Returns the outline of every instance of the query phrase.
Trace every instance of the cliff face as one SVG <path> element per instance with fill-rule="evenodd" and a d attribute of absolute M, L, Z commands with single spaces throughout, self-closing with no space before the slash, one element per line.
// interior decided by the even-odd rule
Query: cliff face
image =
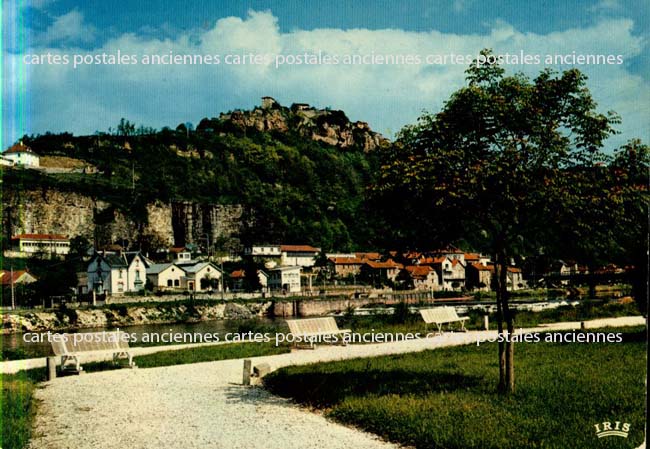
<path fill-rule="evenodd" d="M 221 114 L 219 120 L 224 123 L 229 123 L 237 127 L 245 129 L 253 129 L 263 132 L 273 131 L 280 132 L 287 132 L 291 129 L 295 130 L 304 137 L 344 149 L 356 147 L 360 148 L 367 153 L 390 142 L 380 134 L 371 130 L 368 124 L 360 121 L 351 122 L 342 110 L 318 109 L 306 104 L 293 104 L 290 108 L 282 107 L 273 99 L 266 97 L 263 101 L 263 105 L 250 111 L 237 111 L 227 114 Z"/>
<path fill-rule="evenodd" d="M 97 200 L 82 193 L 64 192 L 53 189 L 40 189 L 15 191 L 6 188 L 3 192 L 2 227 L 5 238 L 22 233 L 53 233 L 66 235 L 70 238 L 82 236 L 92 242 L 96 237 L 99 244 L 133 242 L 142 234 L 153 236 L 161 243 L 168 246 L 180 246 L 190 243 L 204 244 L 206 234 L 210 235 L 211 243 L 222 237 L 230 237 L 239 233 L 242 208 L 238 205 L 219 205 L 182 202 L 168 204 L 157 202 L 147 205 L 146 222 L 139 223 L 104 201 Z"/>

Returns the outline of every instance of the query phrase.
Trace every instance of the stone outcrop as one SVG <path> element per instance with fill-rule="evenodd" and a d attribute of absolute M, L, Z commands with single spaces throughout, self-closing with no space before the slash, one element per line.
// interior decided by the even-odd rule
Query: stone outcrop
<path fill-rule="evenodd" d="M 367 152 L 389 143 L 382 135 L 371 130 L 368 124 L 360 121 L 351 122 L 342 110 L 318 109 L 306 104 L 294 104 L 289 108 L 280 106 L 275 100 L 264 97 L 262 106 L 249 111 L 238 110 L 227 114 L 221 114 L 219 118 L 221 122 L 228 123 L 243 129 L 253 129 L 263 132 L 288 132 L 291 128 L 305 137 L 344 149 L 349 148 L 360 148 Z"/>

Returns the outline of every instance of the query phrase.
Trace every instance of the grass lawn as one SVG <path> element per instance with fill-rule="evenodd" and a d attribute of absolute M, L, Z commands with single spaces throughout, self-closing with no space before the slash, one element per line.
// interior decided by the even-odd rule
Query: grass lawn
<path fill-rule="evenodd" d="M 635 448 L 643 441 L 644 427 L 646 362 L 645 329 L 607 331 L 624 333 L 624 343 L 600 344 L 520 343 L 515 348 L 517 391 L 507 398 L 494 393 L 498 372 L 496 344 L 447 348 L 420 353 L 283 368 L 265 377 L 265 385 L 274 393 L 295 399 L 299 403 L 325 410 L 327 416 L 343 423 L 355 425 L 395 442 L 420 448 L 470 449 L 549 448 Z M 604 421 L 631 423 L 629 438 L 612 437 L 600 439 L 596 438 L 594 425 Z"/>
<path fill-rule="evenodd" d="M 38 383 L 46 380 L 46 370 L 42 368 L 19 372 L 12 375 L 2 375 L 2 424 L 0 438 L 0 448 L 7 449 L 21 449 L 26 447 L 30 437 L 32 424 L 37 405 L 33 396 L 34 390 L 38 387 Z M 216 345 L 175 351 L 166 351 L 133 358 L 139 368 L 146 368 L 240 358 L 284 353 L 290 350 L 288 346 L 275 347 L 273 343 L 247 343 L 241 344 Z M 95 372 L 117 368 L 110 362 L 83 363 L 84 370 L 88 372 Z"/>

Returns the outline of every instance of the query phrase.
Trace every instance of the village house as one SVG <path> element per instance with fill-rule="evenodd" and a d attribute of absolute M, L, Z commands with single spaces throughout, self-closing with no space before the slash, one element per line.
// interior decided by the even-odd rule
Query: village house
<path fill-rule="evenodd" d="M 20 256 L 27 257 L 38 254 L 49 255 L 67 255 L 70 250 L 70 241 L 66 236 L 55 234 L 19 234 L 12 237 L 12 241 Z"/>
<path fill-rule="evenodd" d="M 310 267 L 314 266 L 316 259 L 320 252 L 320 248 L 316 248 L 308 245 L 280 245 L 281 257 L 280 266 L 287 266 Z"/>
<path fill-rule="evenodd" d="M 203 262 L 196 262 L 192 264 L 180 265 L 176 265 L 184 271 L 185 275 L 181 277 L 181 289 L 193 292 L 199 292 L 215 290 L 221 291 L 221 286 L 222 272 L 214 263 L 205 261 Z"/>
<path fill-rule="evenodd" d="M 27 270 L 0 270 L 0 284 L 3 287 L 8 287 L 32 283 L 37 281 L 37 278 Z"/>
<path fill-rule="evenodd" d="M 268 277 L 268 287 L 270 291 L 280 291 L 284 293 L 301 293 L 301 287 L 300 279 L 301 275 L 301 266 L 284 266 L 282 267 L 277 267 L 269 270 Z"/>
<path fill-rule="evenodd" d="M 486 292 L 491 290 L 492 277 L 494 272 L 494 267 L 491 265 L 486 265 L 476 262 L 467 265 L 466 272 L 466 284 L 468 290 L 474 290 Z"/>
<path fill-rule="evenodd" d="M 360 273 L 362 277 L 373 284 L 377 285 L 387 281 L 394 282 L 399 272 L 403 267 L 403 265 L 392 260 L 393 259 L 389 259 L 383 262 L 373 261 L 367 261 L 362 265 Z"/>
<path fill-rule="evenodd" d="M 355 276 L 360 274 L 361 268 L 366 261 L 355 256 L 353 257 L 332 257 L 328 258 L 328 266 L 329 272 L 340 278 L 344 278 L 350 276 Z"/>
<path fill-rule="evenodd" d="M 87 274 L 87 279 L 88 291 L 93 291 L 98 294 L 119 295 L 129 292 L 138 292 L 144 289 L 147 276 L 147 271 L 151 262 L 147 259 L 139 252 L 125 252 L 120 254 L 95 254 L 88 265 Z"/>
<path fill-rule="evenodd" d="M 523 275 L 521 269 L 517 267 L 507 267 L 507 289 L 513 291 L 522 289 L 526 287 L 525 281 L 523 279 Z"/>
<path fill-rule="evenodd" d="M 426 265 L 411 265 L 406 267 L 399 273 L 398 277 L 405 280 L 405 281 L 410 283 L 413 289 L 418 290 L 435 291 L 440 289 L 440 285 L 437 272 L 430 266 Z"/>
<path fill-rule="evenodd" d="M 3 158 L 12 162 L 16 166 L 20 166 L 34 168 L 38 168 L 40 165 L 40 157 L 28 146 L 24 145 L 22 141 L 20 141 L 2 153 Z"/>
<path fill-rule="evenodd" d="M 446 256 L 436 257 L 430 264 L 437 272 L 442 291 L 460 291 L 465 288 L 466 280 L 465 266 L 462 260 L 464 260 L 464 252 L 463 257 L 453 258 Z"/>
<path fill-rule="evenodd" d="M 244 281 L 246 275 L 244 269 L 239 269 L 241 270 L 236 270 L 231 273 L 230 277 L 233 284 L 233 291 L 243 291 L 245 288 Z M 267 291 L 269 275 L 262 270 L 257 270 L 258 278 L 262 291 Z"/>
<path fill-rule="evenodd" d="M 154 289 L 161 290 L 181 289 L 181 284 L 185 275 L 185 271 L 174 263 L 156 263 L 158 264 L 153 264 L 147 268 L 146 275 L 148 282 L 152 285 Z"/>

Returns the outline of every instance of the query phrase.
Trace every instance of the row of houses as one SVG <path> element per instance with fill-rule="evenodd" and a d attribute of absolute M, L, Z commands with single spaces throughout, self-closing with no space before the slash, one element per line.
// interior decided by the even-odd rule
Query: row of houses
<path fill-rule="evenodd" d="M 99 294 L 118 295 L 142 291 L 148 283 L 151 288 L 160 291 L 184 291 L 196 293 L 214 291 L 219 292 L 225 290 L 223 270 L 212 261 L 192 259 L 189 252 L 180 252 L 174 261 L 165 263 L 155 263 L 139 252 L 122 252 L 120 253 L 96 253 L 90 260 L 86 274 L 87 284 L 87 291 Z M 300 292 L 301 267 L 294 266 L 290 267 L 276 267 L 267 271 L 259 270 L 257 274 L 263 291 L 280 291 L 290 293 Z M 245 276 L 244 270 L 236 270 L 230 276 L 235 290 L 242 289 Z"/>
<path fill-rule="evenodd" d="M 450 247 L 443 250 L 428 252 L 410 252 L 402 254 L 395 252 L 389 252 L 390 257 L 383 260 L 378 253 L 357 253 L 349 255 L 337 255 L 328 258 L 328 268 L 333 275 L 340 278 L 354 276 L 375 284 L 380 284 L 388 281 L 396 285 L 401 285 L 420 290 L 435 291 L 453 291 L 468 290 L 489 291 L 495 267 L 488 257 L 473 253 L 466 253 L 454 247 Z M 508 267 L 507 276 L 509 289 L 516 290 L 525 287 L 521 269 L 517 267 Z"/>

